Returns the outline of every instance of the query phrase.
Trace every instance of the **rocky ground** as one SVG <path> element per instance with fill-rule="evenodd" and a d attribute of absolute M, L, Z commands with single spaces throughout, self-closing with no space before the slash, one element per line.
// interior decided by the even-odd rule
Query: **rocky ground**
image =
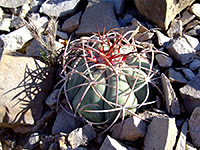
<path fill-rule="evenodd" d="M 196 0 L 169 1 L 165 0 L 144 2 L 145 0 L 74 0 L 6 0 L 0 0 L 0 7 L 0 99 L 0 133 L 1 149 L 8 150 L 34 149 L 49 150 L 68 150 L 72 149 L 81 150 L 136 150 L 142 149 L 149 150 L 153 149 L 157 150 L 166 149 L 184 150 L 200 149 L 200 52 L 200 1 Z M 118 31 L 134 31 L 134 40 L 144 44 L 150 45 L 156 49 L 154 65 L 153 70 L 157 72 L 151 82 L 160 89 L 161 94 L 155 89 L 154 95 L 152 99 L 155 103 L 138 109 L 137 115 L 129 116 L 125 120 L 119 135 L 118 134 L 121 123 L 121 119 L 108 131 L 102 134 L 102 130 L 96 126 L 84 122 L 82 118 L 70 115 L 66 100 L 60 92 L 61 86 L 56 84 L 61 80 L 62 60 L 63 52 L 69 39 L 77 39 L 83 36 L 88 36 L 97 31 L 97 27 L 102 32 L 105 26 L 106 31 L 114 28 Z M 49 51 L 55 50 L 57 55 L 50 54 L 46 59 L 42 54 L 43 50 Z M 48 41 L 53 36 L 53 40 Z M 37 27 L 36 31 L 33 27 Z"/>

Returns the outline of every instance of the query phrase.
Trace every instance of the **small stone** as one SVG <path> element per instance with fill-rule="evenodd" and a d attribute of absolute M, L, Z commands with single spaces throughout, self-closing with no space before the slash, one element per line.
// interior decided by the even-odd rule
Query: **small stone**
<path fill-rule="evenodd" d="M 187 141 L 186 145 L 187 149 L 188 150 L 197 150 L 194 146 L 194 145 Z"/>
<path fill-rule="evenodd" d="M 76 15 L 74 15 L 70 18 L 66 20 L 65 21 L 63 25 L 62 26 L 62 31 L 64 31 L 68 33 L 71 33 L 78 29 L 80 21 L 80 20 L 82 13 L 83 12 L 81 12 L 77 13 Z"/>
<path fill-rule="evenodd" d="M 68 141 L 70 144 L 72 148 L 73 149 L 74 149 L 81 145 L 84 146 L 86 146 L 90 140 L 94 139 L 96 136 L 96 132 L 95 132 L 93 127 L 90 125 L 86 125 L 82 128 L 78 128 L 74 130 L 70 133 L 68 137 Z"/>
<path fill-rule="evenodd" d="M 57 101 L 57 97 L 60 90 L 61 89 L 55 89 L 47 98 L 45 101 L 46 104 L 50 107 L 54 105 Z"/>
<path fill-rule="evenodd" d="M 185 68 L 187 69 L 184 69 L 182 70 L 184 74 L 186 79 L 189 81 L 193 80 L 195 78 L 195 74 L 193 73 L 191 69 Z"/>
<path fill-rule="evenodd" d="M 179 104 L 178 99 L 176 96 L 176 92 L 175 94 L 174 90 L 171 85 L 169 80 L 162 72 L 161 76 L 163 91 L 164 93 L 165 107 L 168 113 L 171 113 L 173 115 L 180 115 L 180 108 Z"/>
<path fill-rule="evenodd" d="M 29 138 L 28 143 L 25 143 L 27 144 L 23 147 L 26 149 L 33 149 L 37 147 L 35 146 L 38 146 L 40 138 L 39 134 L 37 133 L 32 133 Z"/>
<path fill-rule="evenodd" d="M 19 28 L 24 26 L 24 22 L 22 18 L 15 16 L 14 17 L 12 21 L 11 20 L 10 28 L 15 30 L 18 29 L 19 29 Z"/>
<path fill-rule="evenodd" d="M 167 44 L 167 43 L 172 39 L 166 36 L 161 32 L 157 30 L 156 33 L 158 38 L 158 42 L 159 46 L 164 46 L 164 48 Z"/>
<path fill-rule="evenodd" d="M 2 0 L 0 1 L 0 5 L 1 7 L 12 8 L 16 8 L 21 6 L 25 3 L 26 3 L 27 0 Z"/>
<path fill-rule="evenodd" d="M 42 13 L 43 13 L 49 16 L 60 17 L 61 17 L 65 16 L 70 15 L 74 12 L 75 12 L 75 9 L 80 0 L 69 0 L 65 1 L 61 0 L 46 0 L 42 5 L 40 8 L 39 12 Z"/>
<path fill-rule="evenodd" d="M 133 141 L 134 141 L 145 136 L 146 132 L 146 123 L 137 117 L 135 116 L 132 117 L 125 120 L 121 129 L 120 128 L 121 124 L 122 124 L 121 122 L 117 124 L 116 124 L 111 128 L 112 136 L 112 137 L 120 140 Z M 120 134 L 119 132 L 120 130 Z"/>
<path fill-rule="evenodd" d="M 163 54 L 158 54 L 156 55 L 156 59 L 158 62 L 159 66 L 166 68 L 171 67 L 173 62 L 173 60 L 169 57 Z"/>
<path fill-rule="evenodd" d="M 139 116 L 140 116 L 145 119 L 147 119 L 151 121 L 156 117 L 159 118 L 168 118 L 168 114 L 167 116 L 166 111 L 165 113 L 161 113 L 150 111 L 145 110 L 144 112 L 139 114 Z"/>
<path fill-rule="evenodd" d="M 23 18 L 25 18 L 27 13 L 29 12 L 30 8 L 29 4 L 25 3 L 25 5 L 24 3 L 19 13 L 18 17 Z"/>
<path fill-rule="evenodd" d="M 60 149 L 63 150 L 67 150 L 68 149 L 68 145 L 67 147 L 66 142 L 67 144 L 66 139 L 64 135 L 60 137 L 58 141 Z"/>
<path fill-rule="evenodd" d="M 170 82 L 186 83 L 188 82 L 180 72 L 173 69 L 174 68 L 169 68 L 168 74 Z"/>
<path fill-rule="evenodd" d="M 133 16 L 129 14 L 124 14 L 126 15 L 122 18 L 124 19 L 119 19 L 118 21 L 120 26 L 122 27 L 126 26 L 126 25 L 131 23 L 132 22 Z"/>
<path fill-rule="evenodd" d="M 11 22 L 12 19 L 10 18 L 2 18 L 4 19 L 0 20 L 0 31 L 5 31 L 10 32 L 10 29 L 9 29 Z"/>
<path fill-rule="evenodd" d="M 176 39 L 175 38 L 172 42 L 171 41 L 167 47 L 168 51 L 168 52 L 176 61 L 182 65 L 184 65 L 192 61 L 194 56 L 195 51 L 189 44 L 185 38 L 181 37 L 180 37 Z"/>
<path fill-rule="evenodd" d="M 136 35 L 135 40 L 142 42 L 144 42 L 150 40 L 154 35 L 154 33 L 149 31 L 145 31 L 147 32 L 144 32 L 138 35 Z"/>
<path fill-rule="evenodd" d="M 192 139 L 192 143 L 196 146 L 195 147 L 199 149 L 200 147 L 199 138 L 200 140 L 200 133 L 199 135 L 200 129 L 200 107 L 196 107 L 192 113 L 192 114 L 189 121 L 189 132 Z"/>
<path fill-rule="evenodd" d="M 184 34 L 183 37 L 185 37 L 187 41 L 191 46 L 191 47 L 197 51 L 200 50 L 200 43 L 198 39 L 188 35 Z"/>
<path fill-rule="evenodd" d="M 33 13 L 37 12 L 40 6 L 42 5 L 43 1 L 44 0 L 32 0 L 30 4 L 29 3 L 30 9 L 29 13 L 30 12 Z"/>
<path fill-rule="evenodd" d="M 198 37 L 200 36 L 200 26 L 198 21 L 198 25 L 197 25 L 192 28 L 191 26 L 191 30 L 190 30 L 187 32 L 185 33 L 188 35 Z"/>
<path fill-rule="evenodd" d="M 200 4 L 198 3 L 196 3 L 192 5 L 191 8 L 191 12 L 199 18 L 200 18 Z"/>
<path fill-rule="evenodd" d="M 183 21 L 174 19 L 171 24 L 170 27 L 167 32 L 168 36 L 173 39 L 175 38 L 179 38 L 177 37 L 182 36 L 182 30 L 183 30 L 182 26 L 182 22 Z"/>
<path fill-rule="evenodd" d="M 144 141 L 144 150 L 151 150 L 155 149 L 156 150 L 161 150 L 166 149 L 172 150 L 174 146 L 176 141 L 177 131 L 176 125 L 175 123 L 175 119 L 173 118 L 167 118 L 169 119 L 163 118 L 154 118 L 148 127 L 146 135 Z"/>
<path fill-rule="evenodd" d="M 189 64 L 189 68 L 192 70 L 195 70 L 199 68 L 200 66 L 200 60 L 196 59 L 195 59 Z"/>
<path fill-rule="evenodd" d="M 191 114 L 195 107 L 200 106 L 200 76 L 196 76 L 192 81 L 188 82 L 188 84 L 181 88 L 180 89 L 180 93 L 183 99 L 185 108 L 186 108 L 186 111 L 190 114 Z"/>
<path fill-rule="evenodd" d="M 186 11 L 184 11 L 180 20 L 182 21 L 182 24 L 183 26 L 187 24 L 195 18 L 195 15 L 191 14 L 187 9 Z"/>
<path fill-rule="evenodd" d="M 181 129 L 181 130 L 178 140 L 176 147 L 176 150 L 185 150 L 186 148 L 186 142 L 187 134 L 188 124 L 188 120 L 186 120 L 183 125 Z"/>
<path fill-rule="evenodd" d="M 68 34 L 64 32 L 58 31 L 57 29 L 56 34 L 57 36 L 65 40 L 69 39 L 68 38 Z"/>

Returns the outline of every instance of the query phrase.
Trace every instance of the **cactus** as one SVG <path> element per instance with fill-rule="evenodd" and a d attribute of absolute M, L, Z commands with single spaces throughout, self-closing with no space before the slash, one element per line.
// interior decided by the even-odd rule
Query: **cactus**
<path fill-rule="evenodd" d="M 134 114 L 138 106 L 143 105 L 149 97 L 150 91 L 149 84 L 153 74 L 152 68 L 154 56 L 154 48 L 149 44 L 135 41 L 132 35 L 135 31 L 130 31 L 126 33 L 118 33 L 117 31 L 111 30 L 106 33 L 104 28 L 102 35 L 100 33 L 97 28 L 97 33 L 89 37 L 83 37 L 73 41 L 69 41 L 64 53 L 63 60 L 63 65 L 62 78 L 64 83 L 62 87 L 64 91 L 68 104 L 75 114 L 79 114 L 81 116 L 87 121 L 93 123 L 105 123 L 109 125 L 114 123 L 121 117 L 122 119 L 129 114 Z M 147 58 L 147 52 L 151 58 Z M 125 38 L 129 35 L 129 39 Z"/>

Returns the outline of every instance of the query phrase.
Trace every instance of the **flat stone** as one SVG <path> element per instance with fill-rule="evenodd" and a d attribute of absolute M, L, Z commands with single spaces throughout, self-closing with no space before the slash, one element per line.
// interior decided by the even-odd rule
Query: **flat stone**
<path fill-rule="evenodd" d="M 193 80 L 195 78 L 195 74 L 193 73 L 191 69 L 185 68 L 187 69 L 184 69 L 182 70 L 186 79 L 189 81 Z"/>
<path fill-rule="evenodd" d="M 194 56 L 195 51 L 189 44 L 185 38 L 181 37 L 179 38 L 177 38 L 170 42 L 168 46 L 167 45 L 168 52 L 173 58 L 174 59 L 179 63 L 182 65 L 184 65 L 192 61 Z"/>
<path fill-rule="evenodd" d="M 164 46 L 164 48 L 167 44 L 171 39 L 172 38 L 170 38 L 167 36 L 166 36 L 161 32 L 157 30 L 156 33 L 156 34 L 158 38 L 158 42 L 159 46 Z"/>
<path fill-rule="evenodd" d="M 57 36 L 65 40 L 69 39 L 68 38 L 68 34 L 64 32 L 58 31 L 57 29 L 56 34 Z"/>
<path fill-rule="evenodd" d="M 183 26 L 187 24 L 195 18 L 195 15 L 191 14 L 188 10 L 185 10 L 182 15 L 180 21 L 181 19 L 182 23 Z"/>
<path fill-rule="evenodd" d="M 56 104 L 57 100 L 58 92 L 59 94 L 60 89 L 56 89 L 46 98 L 45 102 L 49 107 L 54 106 L 52 105 Z"/>
<path fill-rule="evenodd" d="M 100 2 L 86 8 L 86 9 L 82 16 L 81 21 L 79 28 L 76 32 L 77 35 L 81 35 L 90 34 L 93 32 L 97 32 L 96 26 L 97 28 L 98 26 L 99 31 L 102 32 L 105 26 L 105 30 L 107 31 L 114 28 L 119 28 L 119 25 L 115 17 L 114 11 L 113 4 L 106 3 L 102 2 Z M 102 11 L 103 10 L 105 11 Z"/>
<path fill-rule="evenodd" d="M 68 141 L 70 144 L 72 148 L 73 149 L 74 149 L 81 145 L 84 146 L 86 146 L 88 143 L 90 141 L 96 137 L 96 132 L 95 132 L 93 127 L 90 125 L 86 125 L 82 128 L 78 128 L 74 130 L 70 133 L 68 137 Z"/>
<path fill-rule="evenodd" d="M 134 141 L 140 138 L 143 138 L 145 136 L 146 132 L 146 123 L 137 117 L 135 116 L 132 117 L 125 120 L 121 129 L 121 132 L 120 129 L 121 123 L 121 122 L 117 124 L 116 124 L 111 128 L 112 136 L 112 137 L 116 139 L 130 141 Z M 120 130 L 120 133 L 119 132 Z"/>
<path fill-rule="evenodd" d="M 17 56 L 13 56 L 10 54 L 6 55 L 5 53 L 2 57 L 0 64 L 0 104 L 1 108 L 5 108 L 7 110 L 1 112 L 0 118 L 1 122 L 0 121 L 0 126 L 4 126 L 8 127 L 17 124 L 34 125 L 35 121 L 37 121 L 41 116 L 43 112 L 43 105 L 48 93 L 52 87 L 53 75 L 53 68 L 45 67 L 47 65 L 38 60 L 34 59 L 30 57 Z"/>
<path fill-rule="evenodd" d="M 83 12 L 80 12 L 75 15 L 73 15 L 73 16 L 66 20 L 65 21 L 62 26 L 62 31 L 64 31 L 68 33 L 71 33 L 78 29 L 80 21 L 80 20 L 82 13 Z"/>
<path fill-rule="evenodd" d="M 177 71 L 172 68 L 169 68 L 168 74 L 170 82 L 183 83 L 187 83 L 188 82 L 184 77 L 181 72 Z"/>
<path fill-rule="evenodd" d="M 198 39 L 194 37 L 184 34 L 183 36 L 185 37 L 187 41 L 193 49 L 197 50 L 196 51 L 200 50 L 200 43 Z"/>
<path fill-rule="evenodd" d="M 200 129 L 200 107 L 196 107 L 192 113 L 192 114 L 189 120 L 189 132 L 192 139 L 192 143 L 196 146 L 195 147 L 199 149 L 200 147 L 199 138 L 200 140 L 200 133 L 199 135 Z"/>
<path fill-rule="evenodd" d="M 190 29 L 187 33 L 186 31 L 186 34 L 192 36 L 199 37 L 200 33 L 200 25 L 199 24 L 195 26 L 192 28 L 191 26 L 191 31 Z"/>
<path fill-rule="evenodd" d="M 2 0 L 0 1 L 0 5 L 1 7 L 12 8 L 16 8 L 21 6 L 28 0 L 8 0 L 10 1 L 6 0 Z"/>
<path fill-rule="evenodd" d="M 139 12 L 149 20 L 153 22 L 163 29 L 163 30 L 167 30 L 170 23 L 175 17 L 175 16 L 188 6 L 192 4 L 195 0 L 183 0 L 174 2 L 174 1 L 163 0 L 157 1 L 156 2 L 153 0 L 134 0 L 135 2 L 135 4 Z"/>
<path fill-rule="evenodd" d="M 14 16 L 13 20 L 11 21 L 10 28 L 15 30 L 19 28 L 24 26 L 24 22 L 23 19 L 17 16 Z"/>
<path fill-rule="evenodd" d="M 188 84 L 181 88 L 180 89 L 180 93 L 183 99 L 185 108 L 186 108 L 186 111 L 190 114 L 191 114 L 195 107 L 200 106 L 200 76 L 196 76 L 193 81 L 188 82 Z"/>
<path fill-rule="evenodd" d="M 65 16 L 70 15 L 74 12 L 75 12 L 75 9 L 77 5 L 80 1 L 81 0 L 69 0 L 65 1 L 61 0 L 46 0 L 42 5 L 40 8 L 39 12 L 42 13 L 43 13 L 49 16 L 60 17 L 61 17 Z"/>
<path fill-rule="evenodd" d="M 177 131 L 176 125 L 175 123 L 175 119 L 173 118 L 167 118 L 169 119 L 163 118 L 154 118 L 148 127 L 146 135 L 144 141 L 144 150 L 149 150 L 158 149 L 156 150 L 167 149 L 172 150 L 174 146 L 176 141 Z"/>
<path fill-rule="evenodd" d="M 9 29 L 11 22 L 12 19 L 10 18 L 2 18 L 4 19 L 0 20 L 0 31 L 5 31 L 10 32 L 10 29 Z"/>
<path fill-rule="evenodd" d="M 173 39 L 175 38 L 179 38 L 177 37 L 182 36 L 182 32 L 183 28 L 182 29 L 183 24 L 182 26 L 182 22 L 183 21 L 174 19 L 171 23 L 171 24 L 167 32 L 168 36 Z"/>
<path fill-rule="evenodd" d="M 159 66 L 166 68 L 168 68 L 172 66 L 173 60 L 169 57 L 163 54 L 158 54 L 156 55 L 156 59 L 158 62 Z"/>
<path fill-rule="evenodd" d="M 200 18 L 200 4 L 198 3 L 196 3 L 192 5 L 191 8 L 191 12 L 196 16 L 199 18 Z"/>
<path fill-rule="evenodd" d="M 40 138 L 39 133 L 32 133 L 29 138 L 28 142 L 25 144 L 24 148 L 27 149 L 33 149 L 37 147 L 39 143 Z"/>
<path fill-rule="evenodd" d="M 145 119 L 152 121 L 155 117 L 158 118 L 168 118 L 168 116 L 165 111 L 165 113 L 159 113 L 151 111 L 145 110 L 144 112 L 139 114 L 139 116 L 140 116 Z"/>
<path fill-rule="evenodd" d="M 171 113 L 173 115 L 180 115 L 180 108 L 179 104 L 178 99 L 176 96 L 176 93 L 175 93 L 173 88 L 171 84 L 170 83 L 169 79 L 162 73 L 161 76 L 162 85 L 164 96 L 164 101 L 165 107 L 168 113 Z"/>

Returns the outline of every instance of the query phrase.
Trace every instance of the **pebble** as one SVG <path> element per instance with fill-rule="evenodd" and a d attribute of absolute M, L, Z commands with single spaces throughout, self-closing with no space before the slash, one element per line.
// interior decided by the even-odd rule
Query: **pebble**
<path fill-rule="evenodd" d="M 163 54 L 158 54 L 156 55 L 156 59 L 158 62 L 159 66 L 166 68 L 168 68 L 172 66 L 173 60 L 169 57 Z"/>
<path fill-rule="evenodd" d="M 26 149 L 31 149 L 29 150 L 36 148 L 34 147 L 38 146 L 40 138 L 39 133 L 32 133 L 29 138 L 28 143 L 25 143 L 27 144 L 23 147 Z"/>
<path fill-rule="evenodd" d="M 186 79 L 189 81 L 193 80 L 195 78 L 195 74 L 193 73 L 191 69 L 185 68 L 187 69 L 184 69 L 182 70 Z"/>
<path fill-rule="evenodd" d="M 200 43 L 198 39 L 199 38 L 197 38 L 184 34 L 183 37 L 185 37 L 187 41 L 190 45 L 191 47 L 197 51 L 199 51 L 200 49 Z"/>
<path fill-rule="evenodd" d="M 49 95 L 46 99 L 45 102 L 49 107 L 52 107 L 55 103 L 56 105 L 57 99 L 58 94 L 60 90 L 60 89 L 56 89 L 50 94 Z"/>
<path fill-rule="evenodd" d="M 0 31 L 5 31 L 9 32 L 11 30 L 9 29 L 12 19 L 10 18 L 2 18 L 4 19 L 0 20 Z"/>
<path fill-rule="evenodd" d="M 181 72 L 177 71 L 172 68 L 169 68 L 168 73 L 169 78 L 170 82 L 183 83 L 187 83 L 188 82 L 182 74 Z"/>
<path fill-rule="evenodd" d="M 195 70 L 199 68 L 200 66 L 200 60 L 196 59 L 195 59 L 189 64 L 189 68 L 192 70 Z"/>
<path fill-rule="evenodd" d="M 156 34 L 158 38 L 158 45 L 161 46 L 166 47 L 166 46 L 171 39 L 172 38 L 170 38 L 167 36 L 166 36 L 161 32 L 157 30 L 156 33 Z"/>
<path fill-rule="evenodd" d="M 182 29 L 183 24 L 182 26 L 182 22 L 183 21 L 174 19 L 171 24 L 170 27 L 167 32 L 168 36 L 173 39 L 175 38 L 179 38 L 177 37 L 182 36 L 182 32 L 183 28 Z"/>
<path fill-rule="evenodd" d="M 191 12 L 199 18 L 200 18 L 200 4 L 198 3 L 196 3 L 192 5 L 191 8 Z"/>
<path fill-rule="evenodd" d="M 182 24 L 183 26 L 187 24 L 195 18 L 195 15 L 191 14 L 188 10 L 185 10 L 182 15 L 180 19 L 182 22 Z"/>

